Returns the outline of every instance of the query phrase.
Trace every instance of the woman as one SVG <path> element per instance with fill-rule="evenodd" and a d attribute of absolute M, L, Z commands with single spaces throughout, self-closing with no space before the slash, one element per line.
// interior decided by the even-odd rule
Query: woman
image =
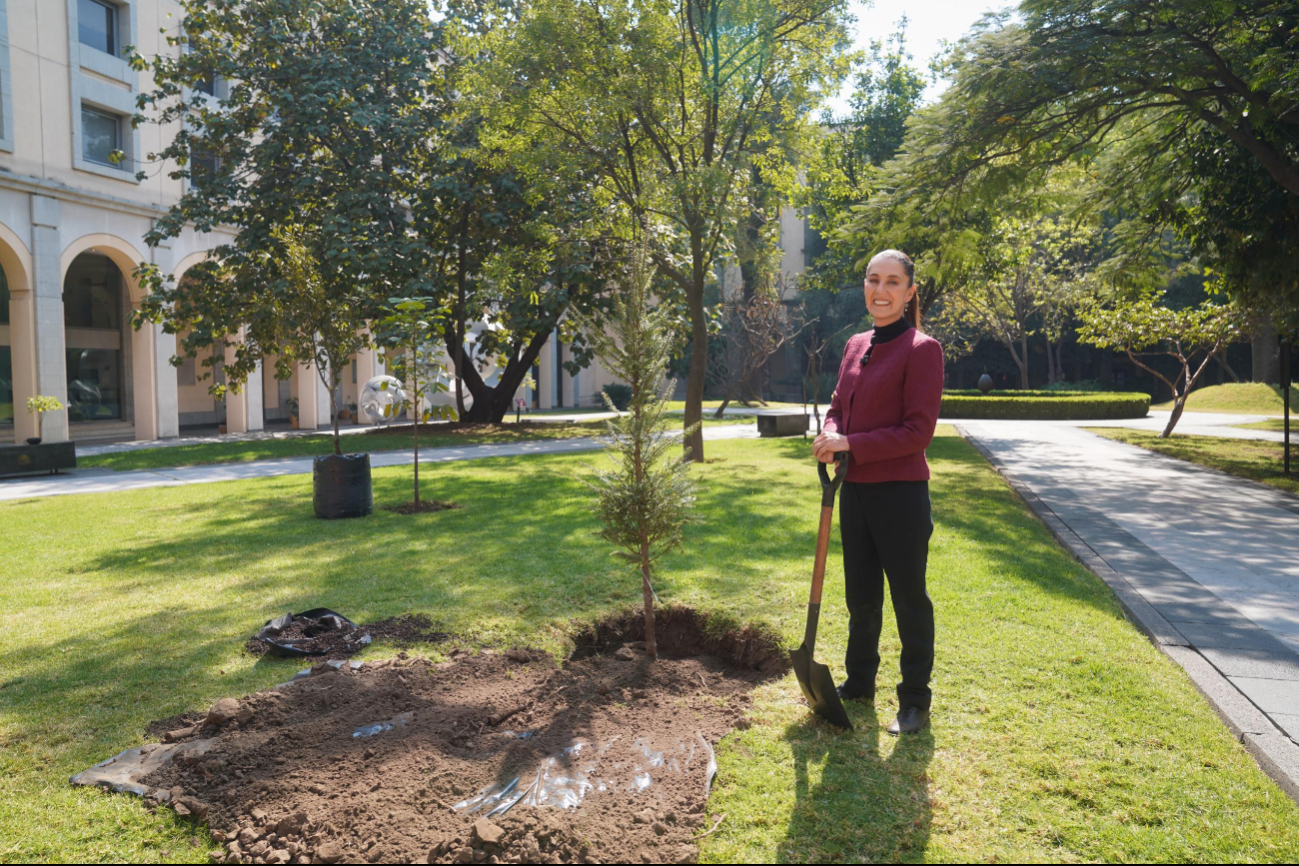
<path fill-rule="evenodd" d="M 905 314 L 915 297 L 914 262 L 898 250 L 884 250 L 871 259 L 865 281 L 865 300 L 875 328 L 849 339 L 823 432 L 813 443 L 816 459 L 832 462 L 837 452 L 848 451 L 852 458 L 841 493 L 840 518 L 844 560 L 846 597 L 850 618 L 845 681 L 838 689 L 841 699 L 874 699 L 885 575 L 888 582 L 902 645 L 898 716 L 888 728 L 890 734 L 915 733 L 928 725 L 931 694 L 929 686 L 934 654 L 934 613 L 925 586 L 928 543 L 932 530 L 928 485 L 929 471 L 924 451 L 933 437 L 942 395 L 943 359 L 940 343 L 918 331 Z"/>

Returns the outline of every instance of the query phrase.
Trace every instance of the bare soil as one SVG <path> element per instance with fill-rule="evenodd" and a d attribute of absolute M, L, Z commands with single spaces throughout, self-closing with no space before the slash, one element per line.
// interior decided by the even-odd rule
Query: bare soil
<path fill-rule="evenodd" d="M 455 651 L 450 662 L 400 658 L 335 669 L 321 662 L 310 677 L 215 708 L 212 715 L 186 714 L 194 729 L 174 738 L 213 739 L 205 755 L 170 764 L 145 781 L 169 792 L 178 813 L 207 821 L 224 848 L 212 855 L 218 861 L 279 863 L 342 862 L 694 862 L 703 821 L 712 745 L 743 720 L 756 684 L 787 669 L 784 652 L 772 637 L 751 629 L 723 633 L 690 610 L 675 607 L 659 616 L 660 660 L 651 663 L 638 643 L 636 615 L 622 616 L 585 630 L 573 658 L 561 665 L 539 650 L 515 649 L 505 653 Z M 513 792 L 474 811 L 457 805 L 499 790 L 517 777 Z M 487 812 L 527 790 L 535 795 L 490 818 Z"/>

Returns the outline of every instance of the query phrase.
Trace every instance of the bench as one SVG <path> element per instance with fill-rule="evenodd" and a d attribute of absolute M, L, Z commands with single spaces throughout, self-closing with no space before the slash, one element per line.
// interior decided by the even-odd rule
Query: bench
<path fill-rule="evenodd" d="M 778 415 L 759 415 L 757 419 L 758 430 L 760 437 L 765 438 L 802 435 L 807 431 L 809 417 L 805 414 L 780 414 Z"/>
<path fill-rule="evenodd" d="M 0 446 L 0 477 L 48 472 L 54 474 L 63 469 L 76 469 L 75 444 L 71 441 L 33 445 L 22 445 Z"/>

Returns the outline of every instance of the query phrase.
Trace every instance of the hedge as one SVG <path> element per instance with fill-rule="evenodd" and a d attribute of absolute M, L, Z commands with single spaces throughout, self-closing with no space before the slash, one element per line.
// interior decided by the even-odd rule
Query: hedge
<path fill-rule="evenodd" d="M 983 395 L 976 391 L 961 390 L 944 392 L 939 418 L 951 419 L 1066 420 L 1105 420 L 1146 417 L 1152 400 L 1148 394 L 1136 392 L 1001 391 L 996 391 Z"/>

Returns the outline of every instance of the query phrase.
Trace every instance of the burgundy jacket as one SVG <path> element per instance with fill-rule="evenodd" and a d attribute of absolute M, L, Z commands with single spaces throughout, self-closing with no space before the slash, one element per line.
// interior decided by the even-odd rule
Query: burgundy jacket
<path fill-rule="evenodd" d="M 850 482 L 923 481 L 931 478 L 924 451 L 933 438 L 940 407 L 944 374 L 943 354 L 939 342 L 912 327 L 897 337 L 874 347 L 867 367 L 860 366 L 874 332 L 870 331 L 852 336 L 845 349 L 836 389 L 823 429 L 847 435 L 853 460 L 845 479 Z"/>

